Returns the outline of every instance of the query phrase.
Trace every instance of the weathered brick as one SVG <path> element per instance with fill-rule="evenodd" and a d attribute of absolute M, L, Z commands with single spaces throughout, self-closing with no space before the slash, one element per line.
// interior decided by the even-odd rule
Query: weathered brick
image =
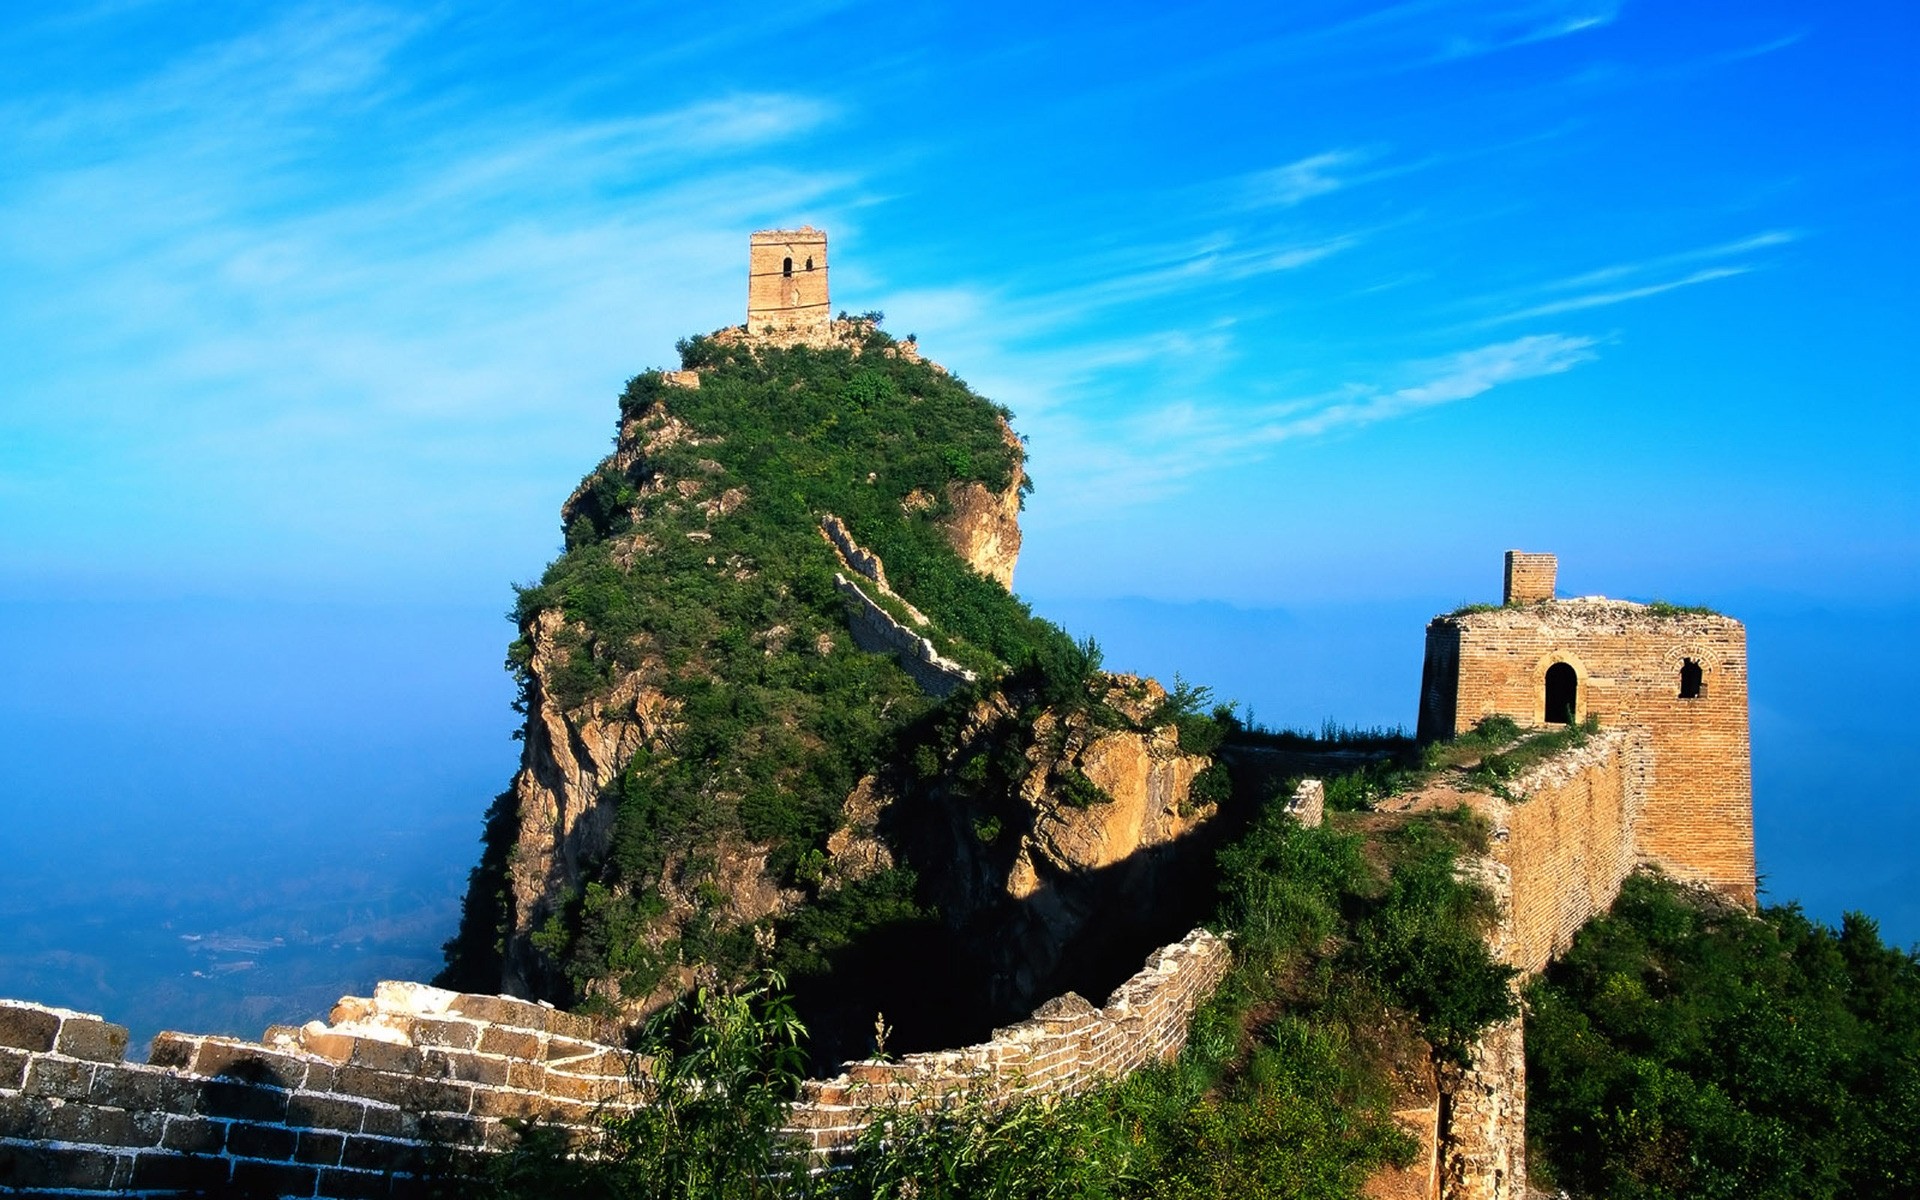
<path fill-rule="evenodd" d="M 53 1050 L 60 1023 L 59 1016 L 40 1007 L 13 1001 L 0 1001 L 0 1046 L 35 1052 L 46 1052 Z"/>
<path fill-rule="evenodd" d="M 323 1166 L 333 1166 L 339 1164 L 345 1139 L 345 1135 L 317 1130 L 302 1130 L 298 1136 L 298 1143 L 293 1157 L 296 1161 Z"/>
<path fill-rule="evenodd" d="M 139 1155 L 134 1164 L 131 1185 L 136 1190 L 202 1191 L 223 1188 L 230 1178 L 231 1163 L 226 1158 L 208 1155 L 186 1155 L 151 1152 Z"/>
<path fill-rule="evenodd" d="M 508 1060 L 488 1057 L 462 1051 L 436 1051 L 428 1051 L 423 1069 L 435 1075 L 449 1079 L 491 1086 L 506 1086 L 508 1078 Z"/>
<path fill-rule="evenodd" d="M 350 1061 L 352 1065 L 377 1070 L 411 1074 L 419 1071 L 422 1063 L 421 1051 L 410 1046 L 369 1038 L 354 1038 Z"/>
<path fill-rule="evenodd" d="M 386 1140 L 364 1136 L 354 1136 L 346 1139 L 340 1164 L 346 1167 L 368 1170 L 411 1172 L 419 1171 L 425 1164 L 424 1153 L 421 1147 L 407 1142 Z"/>
<path fill-rule="evenodd" d="M 95 1066 L 92 1062 L 35 1057 L 30 1064 L 22 1091 L 28 1094 L 51 1096 L 71 1100 L 83 1099 L 89 1094 Z"/>
<path fill-rule="evenodd" d="M 236 1121 L 229 1128 L 226 1141 L 228 1153 L 237 1156 L 281 1161 L 293 1158 L 297 1134 L 283 1125 Z"/>
<path fill-rule="evenodd" d="M 159 1145 L 165 1122 L 165 1114 L 149 1113 L 134 1114 L 118 1108 L 102 1107 L 77 1102 L 58 1105 L 49 1110 L 42 1136 L 50 1140 L 102 1146 L 149 1147 Z"/>
<path fill-rule="evenodd" d="M 409 1033 L 416 1046 L 458 1050 L 473 1050 L 478 1046 L 483 1027 L 471 1021 L 418 1017 L 409 1022 Z"/>
<path fill-rule="evenodd" d="M 232 1186 L 236 1192 L 266 1196 L 313 1196 L 318 1178 L 318 1169 L 307 1165 L 240 1160 L 233 1163 Z"/>
<path fill-rule="evenodd" d="M 478 1047 L 481 1053 L 502 1055 L 523 1060 L 538 1060 L 543 1057 L 540 1040 L 535 1034 L 521 1030 L 497 1027 L 487 1027 L 482 1033 Z"/>
<path fill-rule="evenodd" d="M 545 1089 L 545 1082 L 548 1072 L 543 1064 L 510 1059 L 508 1066 L 508 1086 L 515 1089 L 534 1091 L 541 1091 Z"/>
<path fill-rule="evenodd" d="M 299 1093 L 289 1097 L 286 1121 L 290 1126 L 309 1127 L 346 1132 L 358 1132 L 362 1127 L 367 1106 L 356 1101 L 333 1096 Z"/>
<path fill-rule="evenodd" d="M 201 1044 L 194 1058 L 193 1070 L 201 1075 L 292 1090 L 303 1087 L 309 1066 L 306 1060 L 293 1055 L 267 1050 L 255 1044 L 210 1038 Z"/>
<path fill-rule="evenodd" d="M 319 1194 L 332 1200 L 385 1200 L 389 1195 L 389 1176 L 382 1172 L 335 1168 L 324 1168 L 319 1173 Z"/>
<path fill-rule="evenodd" d="M 551 1028 L 551 1019 L 556 1010 L 509 997 L 472 994 L 460 994 L 450 1003 L 448 1011 L 453 1014 L 479 1020 L 489 1024 L 545 1032 Z"/>
<path fill-rule="evenodd" d="M 472 1113 L 477 1116 L 508 1118 L 538 1118 L 544 1109 L 546 1101 L 543 1097 L 507 1091 L 497 1091 L 482 1089 L 474 1092 Z"/>
<path fill-rule="evenodd" d="M 23 1140 L 42 1140 L 47 1136 L 46 1131 L 53 1102 L 45 1097 L 24 1094 L 0 1096 L 0 1138 L 15 1138 Z"/>
<path fill-rule="evenodd" d="M 431 1144 L 450 1146 L 462 1146 L 477 1143 L 481 1135 L 481 1126 L 473 1117 L 442 1114 L 431 1114 L 420 1118 L 420 1137 Z"/>
<path fill-rule="evenodd" d="M 103 1064 L 95 1067 L 88 1095 L 90 1102 L 135 1110 L 176 1113 L 193 1112 L 197 1089 L 193 1081 L 165 1071 L 139 1065 Z"/>
<path fill-rule="evenodd" d="M 62 1021 L 55 1047 L 56 1052 L 97 1062 L 116 1063 L 124 1061 L 129 1032 L 125 1027 L 87 1016 L 68 1016 Z"/>
<path fill-rule="evenodd" d="M 150 1066 L 179 1069 L 190 1069 L 195 1055 L 204 1038 L 171 1031 L 166 1031 L 157 1035 L 152 1042 L 148 1060 Z"/>
<path fill-rule="evenodd" d="M 413 1140 L 420 1136 L 420 1118 L 417 1114 L 396 1108 L 375 1106 L 368 1106 L 362 1132 L 372 1135 Z"/>
<path fill-rule="evenodd" d="M 268 1122 L 283 1122 L 288 1111 L 288 1093 L 275 1088 L 226 1080 L 209 1080 L 200 1089 L 198 1110 L 206 1116 Z"/>
<path fill-rule="evenodd" d="M 115 1156 L 97 1149 L 46 1145 L 0 1145 L 0 1186 L 21 1190 L 42 1188 L 104 1191 L 111 1188 L 115 1173 Z"/>
<path fill-rule="evenodd" d="M 0 1048 L 0 1091 L 18 1090 L 23 1084 L 31 1057 L 30 1052 L 11 1048 Z"/>
<path fill-rule="evenodd" d="M 199 1117 L 175 1115 L 168 1118 L 162 1135 L 161 1146 L 168 1150 L 190 1154 L 216 1154 L 224 1150 L 227 1123 Z"/>

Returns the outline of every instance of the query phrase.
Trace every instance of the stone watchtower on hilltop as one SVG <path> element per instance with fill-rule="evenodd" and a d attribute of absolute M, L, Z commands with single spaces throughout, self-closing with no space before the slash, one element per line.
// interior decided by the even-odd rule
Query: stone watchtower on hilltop
<path fill-rule="evenodd" d="M 824 231 L 804 226 L 796 230 L 768 230 L 752 233 L 750 240 L 748 309 L 746 327 L 749 335 L 761 334 L 770 329 L 779 334 L 827 335 L 831 320 L 828 283 L 827 238 Z"/>
<path fill-rule="evenodd" d="M 1496 714 L 1533 728 L 1596 719 L 1603 725 L 1638 726 L 1648 731 L 1646 798 L 1634 831 L 1637 854 L 1678 879 L 1704 884 L 1748 906 L 1756 901 L 1745 633 L 1742 623 L 1718 614 L 1591 597 L 1563 600 L 1554 598 L 1556 563 L 1552 555 L 1509 551 L 1503 607 L 1438 616 L 1428 625 L 1418 727 L 1422 741 L 1453 736 Z"/>

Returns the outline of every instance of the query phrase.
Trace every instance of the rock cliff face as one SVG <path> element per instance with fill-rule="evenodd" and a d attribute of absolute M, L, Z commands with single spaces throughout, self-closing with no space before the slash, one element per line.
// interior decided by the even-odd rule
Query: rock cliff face
<path fill-rule="evenodd" d="M 1038 667 L 1077 662 L 1070 638 L 1030 614 L 1008 591 L 1019 553 L 1024 453 L 1003 412 L 868 323 L 854 323 L 831 346 L 772 346 L 722 337 L 688 344 L 682 371 L 638 376 L 627 388 L 617 445 L 561 507 L 568 549 L 521 598 L 521 631 L 512 653 L 526 715 L 522 764 L 489 821 L 487 847 L 443 981 L 638 1018 L 694 984 L 778 965 L 794 982 L 823 1053 L 858 1052 L 899 953 L 952 964 L 951 1012 L 899 1013 L 899 1049 L 979 1034 L 1066 987 L 1104 995 L 1153 943 L 1183 934 L 1197 913 L 1161 904 L 1212 809 L 1192 788 L 1211 760 L 1182 750 L 1163 691 L 1150 681 Z M 957 728 L 957 740 L 926 740 L 929 727 Z"/>
<path fill-rule="evenodd" d="M 951 546 L 970 566 L 1010 590 L 1021 545 L 1021 533 L 1018 521 L 1025 478 L 1023 467 L 1016 465 L 1011 486 L 997 493 L 976 482 L 957 483 L 948 487 L 949 516 L 941 523 Z M 1018 437 L 1003 421 L 1001 427 L 1005 440 L 1017 454 L 1022 450 Z"/>
<path fill-rule="evenodd" d="M 1154 680 L 1108 675 L 1104 709 L 1063 715 L 1052 709 L 1026 720 L 1005 692 L 980 703 L 969 714 L 950 752 L 945 779 L 930 796 L 943 819 L 914 835 L 918 859 L 942 867 L 931 887 L 944 921 L 957 938 L 957 950 L 981 968 L 988 982 L 986 1001 L 998 1014 L 1013 1013 L 1066 988 L 1087 987 L 1135 947 L 1144 930 L 1190 922 L 1194 914 L 1165 907 L 1181 873 L 1205 855 L 1190 836 L 1216 816 L 1216 805 L 1195 800 L 1193 783 L 1212 760 L 1182 751 L 1174 724 L 1152 724 L 1166 693 Z M 1011 764 L 1009 787 L 970 782 L 970 765 L 989 758 Z"/>

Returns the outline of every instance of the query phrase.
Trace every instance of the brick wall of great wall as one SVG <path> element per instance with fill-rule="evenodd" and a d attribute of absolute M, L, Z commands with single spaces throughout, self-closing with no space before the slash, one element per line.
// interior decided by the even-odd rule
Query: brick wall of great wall
<path fill-rule="evenodd" d="M 327 1024 L 271 1028 L 260 1042 L 163 1032 L 155 1041 L 149 1063 L 125 1062 L 127 1031 L 94 1015 L 0 1000 L 0 1195 L 188 1195 L 207 1193 L 336 1198 L 401 1197 L 424 1194 L 427 1172 L 447 1155 L 504 1149 L 516 1138 L 512 1122 L 536 1119 L 591 1139 L 600 1117 L 630 1109 L 646 1062 L 610 1045 L 588 1019 L 512 998 L 461 994 L 416 984 L 382 983 L 372 997 L 343 999 Z M 853 1063 L 837 1078 L 806 1083 L 790 1126 L 799 1141 L 825 1152 L 850 1143 L 879 1106 L 934 1106 L 970 1090 L 998 1101 L 1075 1092 L 1179 1051 L 1192 1013 L 1223 977 L 1231 954 L 1219 937 L 1199 930 L 1158 951 L 1098 1009 L 1070 992 L 979 1046 L 903 1057 L 898 1063 Z"/>

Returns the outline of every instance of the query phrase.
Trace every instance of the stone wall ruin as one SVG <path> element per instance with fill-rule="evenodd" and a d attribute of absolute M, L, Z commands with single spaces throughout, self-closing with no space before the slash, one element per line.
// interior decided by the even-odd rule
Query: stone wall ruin
<path fill-rule="evenodd" d="M 411 983 L 381 983 L 372 997 L 342 999 L 327 1024 L 271 1028 L 259 1042 L 167 1032 L 156 1037 L 149 1063 L 125 1062 L 127 1030 L 92 1015 L 16 1001 L 0 1001 L 0 1194 L 179 1197 L 227 1189 L 265 1196 L 354 1200 L 426 1196 L 434 1171 L 463 1155 L 501 1151 L 515 1143 L 515 1121 L 539 1121 L 591 1144 L 601 1118 L 631 1110 L 648 1061 L 614 1046 L 608 1032 L 584 1017 L 508 997 L 463 994 Z M 1223 977 L 1232 955 L 1221 939 L 1200 929 L 1158 951 L 1098 1009 L 1069 992 L 978 1046 L 851 1065 L 837 1078 L 806 1083 L 788 1129 L 804 1145 L 826 1153 L 850 1144 L 878 1110 L 900 1106 L 932 1108 L 972 1094 L 995 1104 L 1080 1091 L 1179 1052 L 1193 1012 Z"/>

